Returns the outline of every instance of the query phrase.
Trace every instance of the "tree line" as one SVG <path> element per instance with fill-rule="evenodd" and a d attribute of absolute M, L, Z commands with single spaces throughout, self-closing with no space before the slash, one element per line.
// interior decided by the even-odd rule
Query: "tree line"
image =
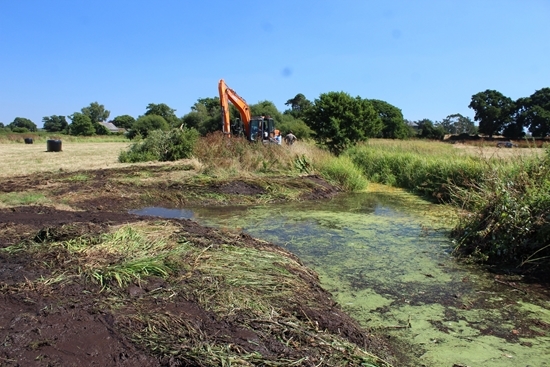
<path fill-rule="evenodd" d="M 460 114 L 452 114 L 437 123 L 427 119 L 411 121 L 405 119 L 400 109 L 382 100 L 354 97 L 344 92 L 328 92 L 311 101 L 300 92 L 284 104 L 289 107 L 282 114 L 272 102 L 266 100 L 250 105 L 251 114 L 269 116 L 275 120 L 277 128 L 284 132 L 292 131 L 299 139 L 312 138 L 337 154 L 355 142 L 373 138 L 405 139 L 412 137 L 439 139 L 446 134 L 473 134 L 480 133 L 492 136 L 498 134 L 511 138 L 522 138 L 528 131 L 532 136 L 543 137 L 550 135 L 550 88 L 543 88 L 530 96 L 514 101 L 495 90 L 488 90 L 473 95 L 469 107 L 474 110 L 478 127 L 471 119 Z M 198 98 L 185 116 L 177 117 L 176 110 L 163 103 L 147 105 L 145 113 L 136 119 L 129 115 L 116 116 L 111 122 L 117 127 L 126 130 L 129 138 L 144 137 L 152 130 L 167 130 L 180 127 L 195 129 L 202 135 L 221 130 L 221 111 L 219 97 Z M 86 136 L 110 134 L 109 129 L 102 124 L 109 118 L 110 112 L 98 102 L 94 102 L 69 116 L 71 123 L 67 122 L 66 116 L 56 115 L 43 117 L 43 129 L 47 131 Z M 7 127 L 0 123 L 0 127 L 15 132 L 36 132 L 38 126 L 28 119 L 17 116 Z M 240 117 L 237 109 L 230 105 L 230 112 L 233 119 Z"/>
<path fill-rule="evenodd" d="M 488 90 L 478 93 L 473 96 L 469 107 L 475 111 L 475 118 L 479 123 L 479 131 L 484 134 L 491 136 L 501 134 L 509 138 L 523 138 L 526 134 L 525 129 L 534 137 L 545 137 L 550 135 L 550 88 L 543 88 L 534 92 L 531 96 L 520 98 L 515 101 L 499 92 L 494 90 Z"/>

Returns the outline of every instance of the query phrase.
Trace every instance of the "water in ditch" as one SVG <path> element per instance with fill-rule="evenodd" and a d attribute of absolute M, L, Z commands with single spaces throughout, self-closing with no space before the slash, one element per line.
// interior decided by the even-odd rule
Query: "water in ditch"
<path fill-rule="evenodd" d="M 189 208 L 168 212 L 163 208 L 146 208 L 150 214 L 166 217 L 192 218 L 202 224 L 238 230 L 280 245 L 295 253 L 309 266 L 318 272 L 323 286 L 330 291 L 347 312 L 366 327 L 386 335 L 414 355 L 420 365 L 432 367 L 449 366 L 538 366 L 550 366 L 550 302 L 538 293 L 524 292 L 512 283 L 495 281 L 495 275 L 455 261 L 450 253 L 452 245 L 447 236 L 454 219 L 454 213 L 447 208 L 426 202 L 402 191 L 385 189 L 366 193 L 342 195 L 332 200 L 313 202 L 292 202 L 266 206 L 244 207 Z"/>

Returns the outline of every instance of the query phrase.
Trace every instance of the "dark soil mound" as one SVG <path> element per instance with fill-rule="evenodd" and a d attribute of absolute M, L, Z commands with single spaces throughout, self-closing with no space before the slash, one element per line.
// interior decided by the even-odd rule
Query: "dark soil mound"
<path fill-rule="evenodd" d="M 189 220 L 166 220 L 164 225 L 178 228 L 167 237 L 170 241 L 192 245 L 196 250 L 180 259 L 169 259 L 183 263 L 184 267 L 166 277 L 148 276 L 120 287 L 113 283 L 105 283 L 103 288 L 91 278 L 84 276 L 90 260 L 82 257 L 79 250 L 70 250 L 69 245 L 84 241 L 94 247 L 115 226 L 126 224 L 159 226 L 160 221 L 118 212 L 102 211 L 72 212 L 41 206 L 28 206 L 0 210 L 0 338 L 0 366 L 204 366 L 219 365 L 218 356 L 209 360 L 199 353 L 201 345 L 219 349 L 216 353 L 241 356 L 254 365 L 268 365 L 261 361 L 297 361 L 308 355 L 298 366 L 331 366 L 330 359 L 339 351 L 326 342 L 334 339 L 388 356 L 388 349 L 364 330 L 340 309 L 328 293 L 321 288 L 317 276 L 301 265 L 298 258 L 279 247 L 242 234 L 231 234 L 201 226 Z M 223 276 L 216 273 L 209 274 L 210 265 L 198 266 L 202 260 L 206 261 L 227 246 L 231 248 L 250 248 L 283 256 L 291 261 L 285 264 L 274 263 L 275 267 L 299 281 L 299 293 L 296 289 L 292 295 L 275 293 L 270 295 L 274 307 L 268 319 L 260 318 L 249 311 L 237 309 L 226 315 L 205 307 L 205 297 L 214 297 L 216 293 L 202 294 L 207 289 L 217 289 L 216 282 L 223 282 Z M 344 353 L 353 365 L 360 365 L 360 359 L 351 350 Z M 106 266 L 116 266 L 116 257 L 112 256 L 113 263 Z"/>

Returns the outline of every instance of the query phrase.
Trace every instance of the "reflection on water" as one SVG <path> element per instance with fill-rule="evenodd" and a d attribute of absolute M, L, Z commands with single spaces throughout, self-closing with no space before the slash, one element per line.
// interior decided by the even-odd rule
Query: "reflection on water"
<path fill-rule="evenodd" d="M 148 207 L 137 210 L 132 210 L 128 213 L 133 214 L 147 216 L 152 216 L 166 218 L 191 219 L 193 218 L 194 214 L 192 210 L 184 209 L 171 209 L 159 207 Z"/>
<path fill-rule="evenodd" d="M 434 367 L 458 365 L 479 366 L 550 366 L 550 305 L 547 300 L 536 299 L 494 282 L 491 276 L 455 262 L 449 253 L 451 245 L 446 235 L 454 218 L 448 209 L 431 204 L 400 191 L 343 195 L 332 200 L 315 202 L 299 202 L 253 207 L 193 208 L 194 219 L 204 224 L 238 229 L 288 248 L 319 273 L 324 287 L 330 290 L 346 311 L 367 327 L 377 329 L 411 345 L 421 364 Z"/>

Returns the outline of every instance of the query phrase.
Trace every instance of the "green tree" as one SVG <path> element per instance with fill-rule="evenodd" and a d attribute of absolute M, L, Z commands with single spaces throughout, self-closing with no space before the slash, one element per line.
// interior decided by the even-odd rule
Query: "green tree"
<path fill-rule="evenodd" d="M 276 124 L 276 129 L 280 130 L 283 136 L 291 132 L 300 140 L 310 139 L 313 134 L 313 131 L 303 120 L 295 118 L 290 114 L 283 114 L 281 117 L 281 121 Z"/>
<path fill-rule="evenodd" d="M 172 127 L 178 127 L 181 123 L 180 119 L 174 114 L 176 110 L 171 108 L 167 105 L 163 103 L 158 104 L 150 103 L 147 107 L 145 114 L 147 116 L 153 115 L 160 116 Z"/>
<path fill-rule="evenodd" d="M 529 98 L 522 98 L 517 101 L 518 111 L 516 118 L 518 124 L 522 126 L 528 127 L 529 132 L 536 137 L 545 137 L 550 135 L 550 88 L 543 88 L 533 93 Z"/>
<path fill-rule="evenodd" d="M 221 129 L 221 112 L 220 101 L 218 97 L 212 98 L 200 98 L 191 108 L 191 112 L 182 117 L 181 121 L 182 121 L 185 127 L 197 129 L 202 136 Z M 238 113 L 231 104 L 230 108 L 233 107 L 230 111 L 232 116 L 238 116 Z"/>
<path fill-rule="evenodd" d="M 290 106 L 290 109 L 285 111 L 285 113 L 289 114 L 296 118 L 302 118 L 306 110 L 312 106 L 312 103 L 301 93 L 299 93 L 293 98 L 286 101 L 285 105 Z"/>
<path fill-rule="evenodd" d="M 522 124 L 515 121 L 511 121 L 511 122 L 504 126 L 503 130 L 502 131 L 502 135 L 510 139 L 519 139 L 524 137 L 525 136 L 524 127 Z"/>
<path fill-rule="evenodd" d="M 65 116 L 55 115 L 51 115 L 53 116 L 47 116 L 42 119 L 43 123 L 43 127 L 45 131 L 52 132 L 61 132 L 66 130 L 68 126 L 68 123 Z"/>
<path fill-rule="evenodd" d="M 193 111 L 199 105 L 201 105 L 205 107 L 207 112 L 210 116 L 213 116 L 221 113 L 220 101 L 219 97 L 209 97 L 205 98 L 199 98 L 197 101 L 191 108 Z"/>
<path fill-rule="evenodd" d="M 445 134 L 445 132 L 442 127 L 442 126 L 434 124 L 431 120 L 427 119 L 423 119 L 415 123 L 418 125 L 418 133 L 420 138 L 431 139 L 435 139 L 439 140 L 443 138 Z"/>
<path fill-rule="evenodd" d="M 89 106 L 81 109 L 82 114 L 88 116 L 93 124 L 97 124 L 99 122 L 103 122 L 107 120 L 110 114 L 110 111 L 106 110 L 105 107 L 97 102 L 92 102 Z"/>
<path fill-rule="evenodd" d="M 111 131 L 104 125 L 100 123 L 94 123 L 93 125 L 95 130 L 95 134 L 100 135 L 107 135 L 111 134 Z"/>
<path fill-rule="evenodd" d="M 474 122 L 469 118 L 457 113 L 457 114 L 448 115 L 448 116 L 437 124 L 441 126 L 446 134 L 461 134 L 465 133 L 470 134 L 477 134 L 477 128 Z"/>
<path fill-rule="evenodd" d="M 279 122 L 281 119 L 281 114 L 278 110 L 274 103 L 270 101 L 265 100 L 259 102 L 255 104 L 250 105 L 250 111 L 252 116 L 268 116 L 274 119 L 275 123 Z"/>
<path fill-rule="evenodd" d="M 35 124 L 29 119 L 21 117 L 16 117 L 13 122 L 8 125 L 8 126 L 12 131 L 16 131 L 14 129 L 18 128 L 21 129 L 25 129 L 29 131 L 33 132 L 37 131 L 37 125 Z"/>
<path fill-rule="evenodd" d="M 382 121 L 384 126 L 381 135 L 383 138 L 400 139 L 404 139 L 410 137 L 410 130 L 406 124 L 400 109 L 384 101 L 372 99 L 374 100 L 369 100 L 372 104 Z"/>
<path fill-rule="evenodd" d="M 81 136 L 90 136 L 95 133 L 95 129 L 90 117 L 82 113 L 75 112 L 71 117 L 72 122 L 69 126 L 69 131 L 70 135 Z"/>
<path fill-rule="evenodd" d="M 475 120 L 479 122 L 479 132 L 491 136 L 496 134 L 500 134 L 507 125 L 513 122 L 512 118 L 515 110 L 515 104 L 513 100 L 494 90 L 487 90 L 473 95 L 469 107 L 475 111 Z"/>
<path fill-rule="evenodd" d="M 372 104 L 368 100 L 357 97 L 352 97 L 348 94 L 344 92 L 330 92 L 321 95 L 306 112 L 304 121 L 315 133 L 315 138 L 319 144 L 326 146 L 330 151 L 337 155 L 355 142 L 365 140 L 370 137 L 375 137 L 383 130 L 383 124 Z"/>
<path fill-rule="evenodd" d="M 147 116 L 142 116 L 137 119 L 129 133 L 129 137 L 133 138 L 138 135 L 144 138 L 147 137 L 150 131 L 159 130 L 166 131 L 170 129 L 170 127 L 167 122 L 164 118 L 158 115 L 145 115 Z"/>
<path fill-rule="evenodd" d="M 123 129 L 129 130 L 131 129 L 136 120 L 135 118 L 129 115 L 122 115 L 114 118 L 113 123 L 116 127 L 121 128 L 125 128 Z"/>

